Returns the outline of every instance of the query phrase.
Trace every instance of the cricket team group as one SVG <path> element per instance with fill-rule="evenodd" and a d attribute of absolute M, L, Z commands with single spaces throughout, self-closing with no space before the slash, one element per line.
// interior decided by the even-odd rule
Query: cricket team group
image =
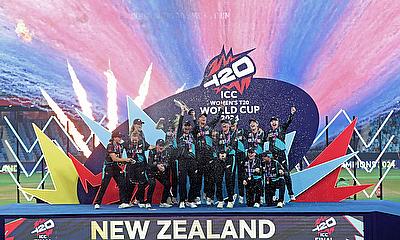
<path fill-rule="evenodd" d="M 197 116 L 194 110 L 180 106 L 181 110 L 177 117 L 177 124 L 167 124 L 162 127 L 166 133 L 165 139 L 158 139 L 153 146 L 147 142 L 141 125 L 146 124 L 140 119 L 135 119 L 129 133 L 129 138 L 123 141 L 121 132 L 113 132 L 109 142 L 103 168 L 103 176 L 100 188 L 94 200 L 95 209 L 99 209 L 104 195 L 112 177 L 116 182 L 119 188 L 120 208 L 126 208 L 131 207 L 135 204 L 142 208 L 150 208 L 157 180 L 163 186 L 160 207 L 170 208 L 175 204 L 182 208 L 196 208 L 201 205 L 232 208 L 236 205 L 245 204 L 249 207 L 259 208 L 261 205 L 283 207 L 286 187 L 291 201 L 295 200 L 286 152 L 285 136 L 288 128 L 293 119 L 297 108 L 291 107 L 289 116 L 286 122 L 281 123 L 277 117 L 271 117 L 268 130 L 263 130 L 256 119 L 250 119 L 246 129 L 238 128 L 238 122 L 234 119 L 222 119 L 220 114 L 215 118 L 208 121 L 207 114 L 202 113 Z M 279 197 L 275 197 L 277 189 Z"/>

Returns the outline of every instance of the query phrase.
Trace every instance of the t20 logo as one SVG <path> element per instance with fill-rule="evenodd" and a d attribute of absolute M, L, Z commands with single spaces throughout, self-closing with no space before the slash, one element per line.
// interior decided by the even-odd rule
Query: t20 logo
<path fill-rule="evenodd" d="M 330 237 L 334 231 L 336 229 L 334 228 L 337 224 L 337 223 L 334 217 L 319 217 L 315 222 L 314 227 L 316 228 L 312 229 L 313 232 L 317 232 L 318 239 L 325 240 L 331 239 Z"/>
<path fill-rule="evenodd" d="M 216 93 L 220 93 L 224 89 L 230 90 L 230 89 L 234 88 L 242 94 L 244 90 L 248 88 L 251 80 L 256 71 L 255 65 L 253 61 L 247 54 L 254 50 L 254 49 L 235 55 L 233 55 L 231 48 L 226 55 L 224 48 L 223 48 L 220 54 L 213 58 L 209 63 L 206 68 L 204 76 L 203 84 L 204 88 L 213 87 Z"/>
<path fill-rule="evenodd" d="M 39 239 L 50 239 L 50 237 L 53 233 L 53 230 L 55 226 L 54 221 L 51 219 L 47 220 L 43 219 L 40 219 L 34 223 L 34 230 L 30 232 L 32 233 L 30 234 L 36 234 L 38 240 Z"/>

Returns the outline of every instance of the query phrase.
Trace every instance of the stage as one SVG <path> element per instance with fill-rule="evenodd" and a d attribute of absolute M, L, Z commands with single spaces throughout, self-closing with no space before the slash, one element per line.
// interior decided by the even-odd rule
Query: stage
<path fill-rule="evenodd" d="M 14 204 L 0 207 L 2 227 L 7 224 L 6 228 L 8 236 L 29 236 L 24 234 L 31 234 L 40 225 L 46 223 L 48 228 L 55 229 L 52 233 L 47 232 L 46 238 L 51 240 L 51 234 L 69 234 L 66 236 L 77 236 L 73 239 L 90 239 L 89 235 L 92 234 L 92 239 L 107 239 L 106 235 L 113 231 L 124 236 L 132 236 L 129 229 L 132 225 L 126 226 L 130 221 L 135 226 L 140 223 L 144 226 L 148 223 L 157 234 L 157 238 L 164 235 L 174 237 L 170 234 L 177 234 L 184 239 L 203 235 L 190 235 L 194 225 L 197 224 L 204 228 L 204 232 L 212 226 L 217 238 L 221 237 L 233 238 L 237 235 L 229 231 L 230 223 L 240 239 L 239 231 L 243 231 L 243 221 L 247 222 L 256 229 L 263 227 L 264 231 L 262 236 L 272 239 L 306 239 L 310 237 L 317 239 L 324 239 L 344 237 L 351 239 L 392 239 L 400 223 L 400 203 L 385 201 L 357 201 L 349 200 L 338 203 L 288 203 L 282 208 L 269 207 L 253 208 L 238 206 L 232 209 L 218 209 L 214 207 L 201 207 L 194 209 L 187 208 L 181 209 L 175 206 L 171 208 L 159 208 L 154 204 L 152 209 L 141 209 L 136 206 L 125 209 L 118 209 L 118 205 L 102 205 L 101 209 L 95 210 L 92 205 L 59 205 L 37 204 Z M 246 236 L 246 232 L 240 232 L 246 238 L 252 238 L 251 232 Z M 12 231 L 11 227 L 20 222 L 19 227 Z M 40 232 L 40 227 L 37 233 L 43 237 L 46 233 Z M 176 233 L 174 228 L 180 228 L 181 232 Z M 166 228 L 170 220 L 171 229 Z M 139 233 L 132 235 L 139 238 Z M 161 225 L 166 224 L 164 231 Z M 261 238 L 261 235 L 256 235 L 256 238 Z M 159 231 L 154 230 L 158 225 Z M 78 238 L 88 234 L 85 238 Z M 292 235 L 296 232 L 301 235 Z M 224 232 L 228 228 L 228 233 Z"/>

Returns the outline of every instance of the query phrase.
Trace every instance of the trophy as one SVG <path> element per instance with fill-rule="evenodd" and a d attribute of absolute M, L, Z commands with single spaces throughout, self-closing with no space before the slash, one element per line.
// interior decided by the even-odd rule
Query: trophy
<path fill-rule="evenodd" d="M 174 101 L 175 105 L 179 107 L 185 111 L 183 112 L 187 112 L 188 113 L 190 109 L 188 109 L 190 108 L 186 105 L 187 104 L 182 101 L 174 99 Z"/>
<path fill-rule="evenodd" d="M 164 129 L 165 122 L 165 118 L 159 118 L 159 119 L 156 124 L 156 129 Z"/>

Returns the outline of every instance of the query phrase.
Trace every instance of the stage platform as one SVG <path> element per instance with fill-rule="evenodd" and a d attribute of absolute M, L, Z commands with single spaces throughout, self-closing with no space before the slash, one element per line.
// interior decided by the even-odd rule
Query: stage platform
<path fill-rule="evenodd" d="M 176 206 L 169 208 L 160 208 L 154 203 L 152 209 L 144 209 L 137 206 L 124 209 L 118 209 L 118 205 L 102 205 L 100 209 L 95 210 L 92 205 L 65 205 L 33 204 L 13 204 L 0 207 L 0 214 L 2 218 L 7 217 L 25 217 L 58 216 L 62 217 L 71 216 L 90 216 L 94 215 L 107 216 L 111 215 L 115 216 L 124 215 L 202 215 L 234 214 L 255 215 L 261 214 L 276 215 L 291 215 L 296 214 L 305 215 L 317 215 L 329 213 L 334 214 L 365 214 L 375 212 L 380 212 L 400 216 L 400 203 L 387 201 L 356 201 L 349 200 L 338 203 L 287 203 L 283 208 L 269 207 L 251 208 L 240 205 L 230 209 L 226 208 L 220 209 L 213 207 L 202 206 L 194 209 L 188 208 L 180 209 Z"/>
<path fill-rule="evenodd" d="M 54 238 L 68 234 L 76 239 L 108 239 L 100 234 L 109 234 L 113 231 L 107 223 L 114 224 L 122 224 L 120 229 L 126 229 L 120 234 L 129 236 L 129 232 L 124 231 L 130 227 L 123 224 L 127 221 L 143 224 L 148 220 L 154 231 L 156 227 L 159 234 L 162 229 L 163 221 L 171 220 L 171 229 L 164 234 L 168 236 L 174 233 L 172 226 L 176 227 L 174 221 L 184 225 L 187 231 L 185 236 L 190 237 L 189 232 L 197 220 L 202 227 L 208 228 L 211 220 L 215 232 L 219 232 L 220 237 L 235 237 L 235 235 L 222 235 L 228 219 L 232 221 L 239 235 L 240 221 L 247 221 L 250 227 L 252 221 L 262 222 L 269 221 L 266 225 L 270 231 L 273 223 L 274 233 L 269 239 L 311 239 L 308 237 L 315 237 L 315 239 L 338 239 L 342 237 L 353 239 L 388 239 L 400 239 L 400 237 L 393 238 L 400 223 L 400 203 L 385 201 L 358 201 L 349 200 L 339 203 L 287 203 L 284 208 L 267 207 L 253 208 L 238 206 L 232 209 L 211 207 L 204 206 L 194 209 L 186 208 L 181 210 L 176 206 L 169 208 L 160 208 L 154 204 L 152 209 L 141 209 L 136 206 L 125 209 L 118 209 L 117 205 L 102 205 L 101 209 L 95 210 L 92 205 L 59 205 L 37 204 L 13 204 L 0 207 L 2 227 L 6 226 L 9 236 L 26 236 L 43 223 L 47 223 L 47 227 L 53 229 Z M 290 233 L 294 231 L 289 229 L 296 229 L 301 234 L 294 238 Z M 20 226 L 10 233 L 10 227 L 20 222 Z M 45 237 L 44 233 L 37 230 L 37 234 Z M 154 236 L 149 233 L 149 239 L 153 239 Z M 101 232 L 108 227 L 107 233 Z M 95 229 L 95 236 L 90 237 Z M 249 237 L 243 232 L 244 238 Z M 298 237 L 303 233 L 305 237 Z"/>

